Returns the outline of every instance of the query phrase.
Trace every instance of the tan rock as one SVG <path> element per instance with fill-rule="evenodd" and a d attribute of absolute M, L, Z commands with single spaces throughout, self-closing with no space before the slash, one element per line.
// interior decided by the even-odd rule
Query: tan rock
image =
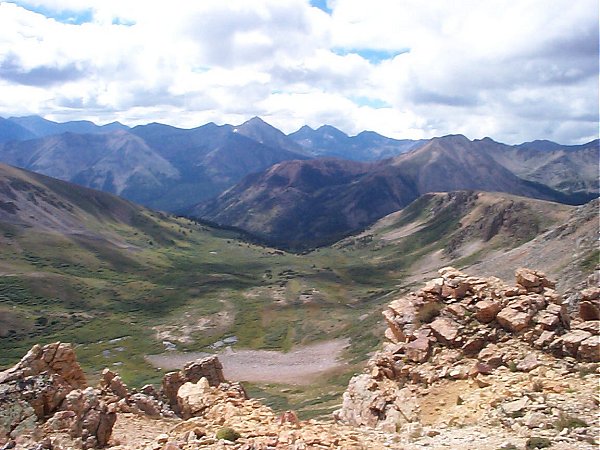
<path fill-rule="evenodd" d="M 580 343 L 577 354 L 578 358 L 585 361 L 596 362 L 600 361 L 600 336 L 596 335 L 587 338 Z"/>
<path fill-rule="evenodd" d="M 497 345 L 493 344 L 488 344 L 485 348 L 480 351 L 478 355 L 478 360 L 494 368 L 499 367 L 503 362 L 503 354 Z"/>
<path fill-rule="evenodd" d="M 595 335 L 600 334 L 600 322 L 599 320 L 596 320 L 592 321 L 587 321 L 576 324 L 571 328 L 574 330 L 583 330 Z"/>
<path fill-rule="evenodd" d="M 531 318 L 529 314 L 525 312 L 518 311 L 510 307 L 503 308 L 497 315 L 496 319 L 500 325 L 504 328 L 509 331 L 515 332 L 519 332 L 527 328 L 531 322 Z"/>
<path fill-rule="evenodd" d="M 543 330 L 555 330 L 559 326 L 561 322 L 560 320 L 560 316 L 551 312 L 547 310 L 542 310 L 544 311 L 540 311 L 534 316 L 533 321 L 541 326 Z"/>
<path fill-rule="evenodd" d="M 437 295 L 440 295 L 442 291 L 442 287 L 444 283 L 444 279 L 442 278 L 436 278 L 431 280 L 426 283 L 425 287 L 424 287 L 420 290 L 425 293 Z"/>
<path fill-rule="evenodd" d="M 525 288 L 529 292 L 534 292 L 538 293 L 543 291 L 544 288 L 555 288 L 555 283 L 547 279 L 544 273 L 530 269 L 522 268 L 518 268 L 515 273 L 517 284 Z"/>
<path fill-rule="evenodd" d="M 475 303 L 475 316 L 480 322 L 485 323 L 489 323 L 493 321 L 502 308 L 502 304 L 498 301 L 488 300 L 483 300 Z"/>
<path fill-rule="evenodd" d="M 541 364 L 534 353 L 530 353 L 525 356 L 525 358 L 518 362 L 516 366 L 519 371 L 525 372 L 529 372 L 536 368 Z"/>
<path fill-rule="evenodd" d="M 554 332 L 550 331 L 543 331 L 534 343 L 534 347 L 537 348 L 543 348 L 547 347 L 556 339 L 556 335 Z"/>
<path fill-rule="evenodd" d="M 576 356 L 578 352 L 579 345 L 585 340 L 592 336 L 589 332 L 582 330 L 574 330 L 562 336 L 561 336 L 560 340 L 563 346 L 564 351 L 572 355 L 572 356 Z"/>
<path fill-rule="evenodd" d="M 188 363 L 180 372 L 171 372 L 164 375 L 162 382 L 162 394 L 167 398 L 168 403 L 175 413 L 180 414 L 177 394 L 181 386 L 186 383 L 196 383 L 202 378 L 206 378 L 210 386 L 216 386 L 225 381 L 222 370 L 222 366 L 216 355 L 205 358 Z"/>
<path fill-rule="evenodd" d="M 180 387 L 177 394 L 178 405 L 181 415 L 185 420 L 201 414 L 204 410 L 210 406 L 211 396 L 211 388 L 206 378 L 201 378 L 197 383 L 187 382 Z"/>
<path fill-rule="evenodd" d="M 412 341 L 405 346 L 405 353 L 408 358 L 414 362 L 421 363 L 425 361 L 429 358 L 431 350 L 431 343 L 430 339 L 424 336 L 419 336 L 416 340 Z"/>
<path fill-rule="evenodd" d="M 437 340 L 442 344 L 451 346 L 456 344 L 459 333 L 458 325 L 453 321 L 451 319 L 442 317 L 434 320 L 429 326 Z"/>
<path fill-rule="evenodd" d="M 117 375 L 109 369 L 105 368 L 102 373 L 102 377 L 100 383 L 100 388 L 105 391 L 112 393 L 119 398 L 126 398 L 129 394 L 128 389 L 124 382 L 122 381 L 121 377 Z"/>
<path fill-rule="evenodd" d="M 582 290 L 581 293 L 582 300 L 586 301 L 590 301 L 600 299 L 600 287 L 595 286 L 597 287 L 592 287 Z"/>

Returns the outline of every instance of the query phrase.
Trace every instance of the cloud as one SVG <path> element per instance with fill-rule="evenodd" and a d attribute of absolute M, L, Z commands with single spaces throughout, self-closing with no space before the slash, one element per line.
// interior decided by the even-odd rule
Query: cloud
<path fill-rule="evenodd" d="M 133 125 L 147 121 L 163 121 L 178 126 L 196 126 L 208 121 L 238 123 L 258 114 L 288 132 L 305 124 L 316 126 L 328 123 L 352 134 L 368 128 L 397 138 L 419 138 L 461 132 L 473 138 L 488 136 L 510 143 L 545 137 L 567 143 L 581 142 L 598 134 L 598 5 L 595 0 L 555 1 L 463 0 L 451 3 L 444 0 L 257 0 L 149 1 L 125 0 L 16 0 L 0 4 L 0 115 L 44 114 L 57 119 L 88 119 L 104 122 L 119 120 Z"/>
<path fill-rule="evenodd" d="M 85 77 L 88 73 L 87 69 L 80 67 L 75 63 L 69 63 L 65 66 L 61 67 L 46 66 L 42 65 L 29 69 L 24 68 L 16 54 L 8 53 L 0 63 L 0 78 L 20 84 L 26 85 L 47 87 L 79 79 Z"/>

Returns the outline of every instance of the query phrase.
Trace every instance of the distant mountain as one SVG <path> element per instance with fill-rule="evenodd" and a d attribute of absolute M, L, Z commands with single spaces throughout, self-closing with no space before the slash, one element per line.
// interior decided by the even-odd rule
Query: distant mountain
<path fill-rule="evenodd" d="M 256 116 L 239 126 L 208 124 L 190 130 L 157 123 L 128 128 L 117 122 L 102 126 L 86 121 L 58 123 L 36 116 L 0 118 L 0 161 L 76 183 L 117 194 L 155 209 L 184 212 L 199 203 L 219 195 L 249 175 L 259 173 L 281 162 L 325 157 L 374 163 L 392 157 L 364 176 L 359 186 L 389 193 L 389 203 L 372 205 L 373 213 L 348 214 L 349 224 L 339 227 L 353 229 L 372 220 L 424 192 L 453 189 L 491 189 L 540 197 L 545 185 L 550 187 L 543 198 L 554 198 L 553 189 L 565 192 L 564 201 L 578 202 L 598 193 L 598 141 L 578 146 L 566 146 L 547 141 L 537 141 L 511 146 L 488 139 L 474 140 L 442 138 L 448 147 L 443 153 L 431 146 L 437 139 L 416 141 L 390 139 L 368 130 L 352 137 L 331 126 L 325 125 L 315 130 L 306 126 L 288 136 Z M 338 195 L 351 203 L 350 194 L 364 200 L 377 197 L 353 186 Z M 529 182 L 529 187 L 514 187 L 508 172 Z M 336 200 L 328 199 L 331 211 L 336 211 Z M 468 177 L 461 174 L 465 167 L 473 167 Z M 323 218 L 309 224 L 316 230 Z M 313 172 L 320 172 L 322 163 L 316 163 Z M 466 144 L 471 150 L 465 153 L 462 149 Z M 474 152 L 481 154 L 477 157 L 467 155 Z M 581 195 L 576 201 L 571 195 Z"/>
<path fill-rule="evenodd" d="M 0 117 L 0 144 L 5 142 L 25 140 L 35 138 L 34 134 L 25 128 L 14 122 Z"/>
<path fill-rule="evenodd" d="M 463 136 L 447 136 L 433 139 L 418 149 L 390 160 L 374 163 L 363 163 L 335 160 L 294 161 L 281 163 L 261 174 L 250 176 L 214 200 L 199 205 L 192 211 L 195 216 L 224 225 L 238 227 L 277 245 L 297 249 L 326 244 L 365 227 L 382 217 L 407 205 L 421 195 L 430 192 L 445 192 L 466 189 L 507 193 L 534 198 L 571 203 L 583 203 L 593 196 L 573 197 L 539 184 L 521 179 L 481 150 L 478 142 L 470 141 Z"/>
<path fill-rule="evenodd" d="M 179 178 L 178 170 L 153 150 L 140 138 L 126 131 L 118 131 L 104 134 L 82 134 L 66 133 L 28 141 L 10 142 L 0 146 L 0 158 L 6 163 L 74 183 L 120 195 L 142 203 L 149 201 L 153 195 L 158 195 L 166 186 Z"/>
<path fill-rule="evenodd" d="M 10 117 L 8 120 L 28 130 L 32 134 L 31 138 L 36 137 L 42 137 L 60 134 L 67 132 L 83 134 L 90 134 L 101 133 L 120 130 L 127 130 L 128 127 L 118 122 L 113 122 L 109 124 L 101 126 L 97 125 L 90 121 L 72 121 L 61 123 L 48 120 L 38 116 L 15 117 Z"/>
<path fill-rule="evenodd" d="M 521 178 L 550 186 L 554 189 L 569 193 L 586 192 L 599 192 L 599 178 L 600 144 L 598 139 L 585 144 L 568 146 L 559 144 L 549 141 L 535 141 L 515 146 L 508 146 L 497 143 L 488 138 L 477 142 L 486 153 L 496 161 Z"/>
<path fill-rule="evenodd" d="M 313 156 L 322 157 L 336 157 L 358 161 L 370 161 L 390 158 L 411 150 L 426 142 L 425 140 L 399 140 L 388 138 L 371 131 L 364 131 L 356 136 L 351 137 L 334 127 L 328 125 L 324 125 L 315 130 L 305 125 L 297 131 L 287 136 L 301 146 Z"/>
<path fill-rule="evenodd" d="M 66 133 L 49 135 L 42 138 L 7 142 L 0 144 L 0 161 L 57 178 L 115 194 L 156 209 L 172 211 L 183 209 L 221 193 L 249 174 L 261 171 L 280 161 L 309 158 L 303 153 L 298 153 L 275 146 L 279 138 L 288 139 L 285 135 L 262 121 L 252 120 L 236 128 L 230 125 L 218 126 L 212 123 L 193 129 L 182 129 L 160 124 L 151 124 L 127 130 L 106 131 L 101 133 Z M 38 132 L 49 132 L 55 123 L 31 116 L 22 122 Z M 6 120 L 6 128 L 13 130 L 12 135 L 31 136 L 29 131 L 12 121 Z M 243 133 L 253 134 L 265 142 L 270 140 L 271 146 L 257 141 Z M 87 128 L 86 122 L 70 122 Z M 300 147 L 288 140 L 290 148 Z"/>
<path fill-rule="evenodd" d="M 238 127 L 234 127 L 232 131 L 247 137 L 259 143 L 269 147 L 281 149 L 308 156 L 301 145 L 299 145 L 292 139 L 276 128 L 267 123 L 258 117 L 254 117 Z"/>

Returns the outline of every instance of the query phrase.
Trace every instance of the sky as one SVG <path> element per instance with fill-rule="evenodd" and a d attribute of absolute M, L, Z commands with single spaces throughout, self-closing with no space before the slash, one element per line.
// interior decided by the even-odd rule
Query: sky
<path fill-rule="evenodd" d="M 351 135 L 369 129 L 390 137 L 414 139 L 461 133 L 472 139 L 487 137 L 510 144 L 545 138 L 565 144 L 583 143 L 598 137 L 599 91 L 598 0 L 168 0 L 0 0 L 0 117 L 36 114 L 58 121 L 87 119 L 102 124 L 117 120 L 130 126 L 157 121 L 189 129 L 209 122 L 237 125 L 257 115 L 288 134 L 306 124 L 314 128 L 328 123 Z"/>

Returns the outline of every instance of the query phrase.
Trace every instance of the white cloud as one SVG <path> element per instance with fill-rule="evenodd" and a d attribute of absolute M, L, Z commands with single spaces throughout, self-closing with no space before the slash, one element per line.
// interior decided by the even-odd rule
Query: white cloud
<path fill-rule="evenodd" d="M 0 116 L 40 113 L 65 120 L 84 118 L 105 122 L 117 119 L 130 124 L 159 120 L 179 126 L 196 126 L 208 121 L 238 123 L 257 114 L 288 132 L 304 124 L 315 126 L 329 123 L 353 134 L 367 128 L 395 137 L 418 138 L 460 132 L 474 138 L 488 136 L 510 143 L 545 137 L 569 144 L 598 136 L 598 3 L 594 0 L 520 0 L 461 0 L 453 3 L 445 0 L 330 0 L 331 15 L 310 6 L 308 0 L 216 0 L 163 2 L 155 0 L 17 0 L 0 4 Z M 398 53 L 406 52 L 377 64 L 362 56 L 377 49 Z"/>

